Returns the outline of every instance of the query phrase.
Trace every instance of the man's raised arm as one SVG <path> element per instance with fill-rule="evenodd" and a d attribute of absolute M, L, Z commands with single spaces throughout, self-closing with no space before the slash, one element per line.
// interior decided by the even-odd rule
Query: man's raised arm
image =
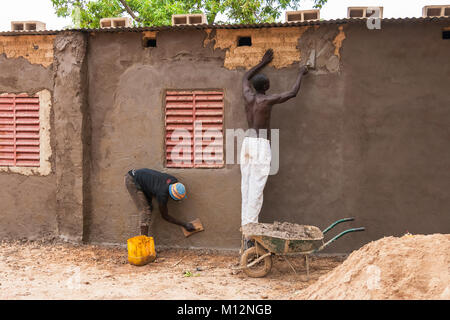
<path fill-rule="evenodd" d="M 268 49 L 265 53 L 260 62 L 249 70 L 244 74 L 243 83 L 243 88 L 244 96 L 245 98 L 249 98 L 249 96 L 253 94 L 250 83 L 250 79 L 261 69 L 266 65 L 272 61 L 273 57 L 273 51 L 272 49 Z"/>
<path fill-rule="evenodd" d="M 268 96 L 268 100 L 269 100 L 271 104 L 279 104 L 285 102 L 290 99 L 296 96 L 300 88 L 303 76 L 304 75 L 308 73 L 308 67 L 303 65 L 300 69 L 300 71 L 295 83 L 291 90 L 283 93 L 281 94 L 276 94 Z"/>

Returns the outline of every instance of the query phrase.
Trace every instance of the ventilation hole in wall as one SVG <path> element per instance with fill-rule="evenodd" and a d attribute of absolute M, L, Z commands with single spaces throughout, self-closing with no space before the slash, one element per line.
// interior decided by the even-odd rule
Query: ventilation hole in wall
<path fill-rule="evenodd" d="M 158 46 L 156 44 L 156 38 L 147 38 L 145 39 L 144 40 L 144 47 L 154 47 Z"/>
<path fill-rule="evenodd" d="M 189 19 L 189 23 L 192 24 L 201 24 L 202 22 L 202 17 L 200 16 L 190 16 Z"/>
<path fill-rule="evenodd" d="M 102 21 L 101 23 L 101 27 L 105 28 L 107 27 L 111 27 L 112 25 L 110 20 L 106 20 L 108 21 Z"/>
<path fill-rule="evenodd" d="M 288 14 L 287 21 L 301 21 L 302 19 L 301 13 L 297 14 Z"/>
<path fill-rule="evenodd" d="M 444 15 L 446 16 L 450 16 L 450 6 L 449 8 L 445 8 Z"/>
<path fill-rule="evenodd" d="M 187 24 L 187 17 L 185 16 L 181 17 L 174 17 L 174 23 L 175 25 L 182 24 Z"/>
<path fill-rule="evenodd" d="M 448 39 L 446 40 L 450 39 L 450 31 L 443 31 L 442 34 L 442 38 L 444 39 Z"/>
<path fill-rule="evenodd" d="M 441 8 L 428 8 L 427 12 L 427 16 L 440 16 L 441 12 Z"/>
<path fill-rule="evenodd" d="M 317 17 L 317 13 L 315 12 L 311 13 L 304 13 L 304 20 L 315 20 L 319 17 Z"/>
<path fill-rule="evenodd" d="M 24 30 L 24 25 L 22 24 L 15 24 L 13 25 L 14 31 L 17 31 Z"/>
<path fill-rule="evenodd" d="M 37 29 L 36 24 L 28 24 L 27 27 L 28 27 L 27 30 L 33 31 Z"/>
<path fill-rule="evenodd" d="M 251 46 L 252 44 L 251 37 L 239 37 L 238 40 L 238 46 Z"/>
<path fill-rule="evenodd" d="M 360 9 L 354 9 L 356 10 L 351 10 L 350 13 L 350 17 L 353 18 L 360 17 L 364 17 L 364 10 Z"/>
<path fill-rule="evenodd" d="M 118 21 L 114 21 L 114 26 L 117 27 L 125 27 L 125 20 L 116 20 Z"/>

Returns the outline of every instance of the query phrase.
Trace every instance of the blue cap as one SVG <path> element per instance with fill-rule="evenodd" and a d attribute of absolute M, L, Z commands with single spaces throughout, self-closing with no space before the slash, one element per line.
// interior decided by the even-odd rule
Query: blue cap
<path fill-rule="evenodd" d="M 177 182 L 178 183 L 170 184 L 169 187 L 169 193 L 170 195 L 173 199 L 178 201 L 186 198 L 186 190 L 185 186 L 181 183 Z"/>

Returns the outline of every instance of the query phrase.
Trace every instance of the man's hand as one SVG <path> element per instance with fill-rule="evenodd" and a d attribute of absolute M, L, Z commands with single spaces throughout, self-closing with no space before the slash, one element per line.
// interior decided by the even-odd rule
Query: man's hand
<path fill-rule="evenodd" d="M 273 57 L 273 51 L 272 49 L 268 49 L 265 53 L 261 61 L 262 63 L 266 64 L 272 61 Z"/>
<path fill-rule="evenodd" d="M 300 68 L 300 73 L 304 75 L 306 75 L 309 71 L 309 69 L 307 65 L 305 65 Z"/>
<path fill-rule="evenodd" d="M 185 229 L 190 232 L 195 231 L 196 229 L 192 223 L 185 223 L 184 226 Z"/>

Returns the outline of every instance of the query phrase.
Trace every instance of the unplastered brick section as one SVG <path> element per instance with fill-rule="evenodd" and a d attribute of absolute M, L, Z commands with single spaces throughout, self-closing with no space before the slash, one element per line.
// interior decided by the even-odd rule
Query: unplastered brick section
<path fill-rule="evenodd" d="M 22 57 L 29 61 L 32 64 L 39 64 L 48 67 L 53 63 L 54 52 L 53 47 L 55 36 L 51 35 L 23 35 L 19 36 L 0 36 L 0 54 L 5 54 L 7 58 L 18 58 Z"/>
<path fill-rule="evenodd" d="M 43 90 L 34 95 L 22 94 L 10 94 L 6 93 L 0 94 L 0 136 L 0 154 L 4 156 L 13 154 L 13 157 L 6 157 L 1 161 L 0 172 L 5 172 L 16 173 L 26 175 L 41 175 L 43 176 L 51 174 L 51 164 L 50 160 L 52 153 L 50 142 L 50 124 L 51 102 L 51 93 L 47 90 Z"/>
<path fill-rule="evenodd" d="M 215 41 L 214 49 L 227 49 L 224 63 L 224 67 L 228 69 L 235 69 L 240 67 L 249 68 L 257 64 L 267 49 L 272 48 L 274 51 L 274 58 L 270 65 L 276 68 L 283 68 L 301 60 L 301 53 L 297 46 L 300 39 L 309 26 L 304 26 L 300 27 L 289 27 L 271 28 L 249 29 L 238 29 L 234 30 L 224 29 L 217 29 L 214 37 L 210 38 L 209 36 L 205 39 L 204 46 L 207 46 L 210 42 Z M 251 37 L 251 46 L 238 46 L 238 39 L 241 37 Z M 211 33 L 207 32 L 208 36 Z"/>
<path fill-rule="evenodd" d="M 311 61 L 315 68 L 310 72 L 317 75 L 320 74 L 336 73 L 340 71 L 342 66 L 341 58 L 343 46 L 346 38 L 345 27 L 344 25 L 314 25 L 304 33 L 299 41 L 298 47 L 302 54 L 302 59 L 299 64 L 304 64 Z"/>

